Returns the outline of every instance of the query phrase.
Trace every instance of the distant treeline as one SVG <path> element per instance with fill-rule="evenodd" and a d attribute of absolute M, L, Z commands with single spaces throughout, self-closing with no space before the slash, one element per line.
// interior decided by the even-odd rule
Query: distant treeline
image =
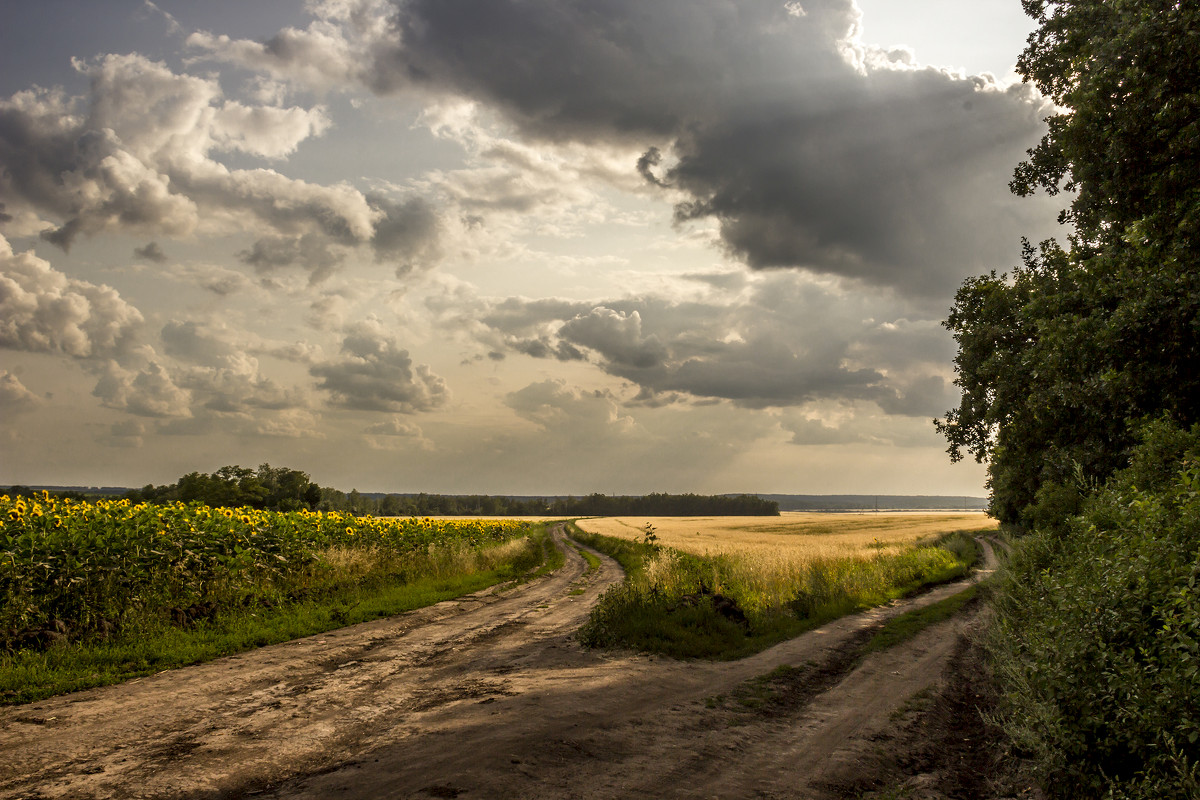
<path fill-rule="evenodd" d="M 799 511 L 890 510 L 951 510 L 972 509 L 983 510 L 987 508 L 988 502 L 986 498 L 963 496 L 878 495 L 800 495 L 766 494 L 760 496 L 766 499 L 776 501 L 781 511 Z"/>
<path fill-rule="evenodd" d="M 708 495 L 655 493 L 643 496 L 612 496 L 596 494 L 580 497 L 411 494 L 347 493 L 312 482 L 307 472 L 264 464 L 256 470 L 235 465 L 226 466 L 210 474 L 191 472 L 172 484 L 128 490 L 119 495 L 133 502 L 159 503 L 196 502 L 215 507 L 246 507 L 282 511 L 307 510 L 335 511 L 374 516 L 654 516 L 779 515 L 779 503 L 752 495 Z M 7 493 L 30 495 L 34 491 L 28 487 L 14 486 Z M 86 494 L 73 490 L 52 492 L 57 495 L 84 498 Z"/>
<path fill-rule="evenodd" d="M 779 515 L 778 503 L 751 495 L 711 495 L 653 493 L 645 496 L 610 496 L 597 493 L 582 497 L 515 497 L 478 495 L 394 494 L 364 498 L 377 502 L 375 513 L 382 515 L 487 515 L 510 516 L 542 515 L 563 516 L 682 516 Z"/>

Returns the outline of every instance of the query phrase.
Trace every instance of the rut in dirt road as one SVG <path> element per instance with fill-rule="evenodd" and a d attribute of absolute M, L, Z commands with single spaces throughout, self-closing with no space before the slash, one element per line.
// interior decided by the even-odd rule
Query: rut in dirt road
<path fill-rule="evenodd" d="M 430 679 L 446 662 L 492 649 L 503 668 L 515 668 L 520 659 L 542 660 L 542 649 L 555 650 L 582 621 L 599 592 L 624 574 L 609 560 L 595 572 L 568 546 L 566 565 L 553 574 L 508 591 L 489 590 L 386 620 L 371 622 L 113 686 L 0 711 L 0 798 L 106 798 L 215 796 L 250 785 L 268 786 L 289 776 L 341 762 L 404 725 L 407 715 L 463 697 L 500 697 L 508 691 L 501 670 L 452 682 Z M 521 644 L 521 651 L 500 655 L 508 642 Z M 561 525 L 553 535 L 562 548 Z"/>
<path fill-rule="evenodd" d="M 882 621 L 912 607 L 933 603 L 965 588 L 972 581 L 960 581 L 905 602 L 846 617 L 752 657 L 729 663 L 682 662 L 625 653 L 591 654 L 570 643 L 551 660 L 506 673 L 514 694 L 481 702 L 448 703 L 413 717 L 404 737 L 361 754 L 339 768 L 293 779 L 265 796 L 309 800 L 328 797 L 599 798 L 639 797 L 684 798 L 838 797 L 834 786 L 843 767 L 852 767 L 874 745 L 869 737 L 889 724 L 891 715 L 910 698 L 936 682 L 966 620 L 935 626 L 907 644 L 863 661 L 843 659 Z M 747 681 L 783 665 L 797 666 L 798 681 L 816 681 L 820 689 L 782 714 L 758 714 L 714 708 L 714 698 L 734 692 Z M 991 548 L 985 542 L 986 567 L 995 563 Z M 480 670 L 462 662 L 458 667 L 478 676 Z"/>
<path fill-rule="evenodd" d="M 503 596 L 485 596 L 279 646 L 129 685 L 41 704 L 40 714 L 59 717 L 43 725 L 22 724 L 9 716 L 0 725 L 0 747 L 37 753 L 0 768 L 0 796 L 150 798 L 397 798 L 826 797 L 839 768 L 852 765 L 895 709 L 938 678 L 940 665 L 957 634 L 959 622 L 930 629 L 909 643 L 863 662 L 840 659 L 881 620 L 961 591 L 968 581 L 943 586 L 917 598 L 841 619 L 742 661 L 723 663 L 680 662 L 655 657 L 585 650 L 570 638 L 604 587 L 622 575 L 611 559 L 586 576 L 583 560 L 567 546 L 568 565 L 556 575 Z M 814 693 L 780 714 L 743 713 L 712 702 L 780 665 L 796 666 L 799 679 L 825 674 Z M 160 702 L 175 703 L 164 713 L 155 708 Z"/>

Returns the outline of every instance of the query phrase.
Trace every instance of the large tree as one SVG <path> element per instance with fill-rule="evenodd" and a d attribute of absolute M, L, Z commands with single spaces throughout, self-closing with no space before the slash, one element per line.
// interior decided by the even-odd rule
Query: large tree
<path fill-rule="evenodd" d="M 1011 189 L 1024 196 L 1039 190 L 1074 195 L 1060 219 L 1071 228 L 1066 249 L 1052 240 L 1026 249 L 1022 265 L 1008 275 L 989 274 L 963 283 L 946 324 L 960 345 L 956 363 L 962 403 L 935 424 L 947 437 L 955 461 L 966 452 L 989 464 L 992 512 L 1003 521 L 1028 525 L 1050 523 L 1071 511 L 1078 487 L 1103 480 L 1123 465 L 1145 419 L 1164 415 L 1184 425 L 1200 420 L 1200 229 L 1200 3 L 1162 0 L 1024 0 L 1023 7 L 1039 23 L 1017 65 L 1022 75 L 1058 106 L 1042 141 L 1016 169 Z"/>

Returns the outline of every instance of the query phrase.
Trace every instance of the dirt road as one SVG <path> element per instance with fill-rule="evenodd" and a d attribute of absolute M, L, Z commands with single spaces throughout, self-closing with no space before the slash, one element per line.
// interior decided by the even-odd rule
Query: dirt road
<path fill-rule="evenodd" d="M 570 638 L 604 588 L 622 577 L 618 565 L 603 556 L 601 568 L 589 572 L 583 559 L 568 545 L 566 567 L 545 578 L 501 592 L 486 592 L 394 618 L 365 624 L 127 683 L 0 711 L 0 798 L 603 798 L 635 796 L 693 798 L 837 797 L 880 767 L 880 750 L 906 711 L 938 684 L 971 615 L 929 629 L 907 644 L 856 663 L 848 657 L 854 643 L 887 617 L 959 592 L 967 582 L 943 586 L 921 597 L 845 618 L 739 662 L 711 664 L 584 650 Z M 782 665 L 797 667 L 767 683 L 751 680 Z M 988 545 L 986 568 L 996 563 Z"/>

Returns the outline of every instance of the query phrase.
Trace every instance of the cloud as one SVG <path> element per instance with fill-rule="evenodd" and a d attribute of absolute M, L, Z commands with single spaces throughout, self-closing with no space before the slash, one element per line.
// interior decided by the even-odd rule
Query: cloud
<path fill-rule="evenodd" d="M 251 279 L 241 272 L 212 264 L 179 264 L 171 267 L 171 274 L 186 282 L 204 289 L 220 297 L 226 297 L 239 292 L 253 290 L 255 285 Z"/>
<path fill-rule="evenodd" d="M 631 417 L 621 413 L 619 403 L 611 394 L 603 390 L 585 391 L 569 387 L 564 380 L 552 379 L 531 384 L 506 396 L 504 401 L 519 417 L 533 423 L 549 433 L 568 441 L 582 441 L 591 442 L 607 436 L 618 436 L 631 432 L 636 426 Z"/>
<path fill-rule="evenodd" d="M 305 393 L 298 389 L 285 387 L 262 374 L 259 361 L 247 351 L 253 349 L 233 331 L 195 321 L 173 321 L 163 327 L 161 334 L 165 354 L 179 363 L 171 371 L 173 382 L 188 392 L 195 410 L 223 414 L 245 414 L 261 410 L 279 411 L 290 410 L 303 410 L 308 403 Z"/>
<path fill-rule="evenodd" d="M 151 241 L 142 247 L 135 248 L 133 252 L 135 257 L 159 264 L 165 263 L 168 259 L 161 247 L 156 241 Z"/>
<path fill-rule="evenodd" d="M 308 342 L 298 341 L 285 344 L 272 345 L 264 350 L 266 354 L 284 361 L 303 364 L 313 364 L 320 359 L 322 351 L 321 347 Z"/>
<path fill-rule="evenodd" d="M 194 321 L 171 321 L 161 329 L 162 354 L 137 341 L 145 336 L 145 320 L 138 310 L 124 301 L 113 288 L 67 277 L 30 251 L 14 255 L 7 241 L 0 236 L 0 347 L 33 352 L 58 353 L 77 360 L 98 379 L 93 394 L 107 407 L 145 417 L 205 420 L 223 415 L 247 414 L 255 410 L 275 411 L 304 408 L 309 403 L 303 390 L 282 386 L 262 374 L 258 360 L 247 352 L 251 347 L 234 332 Z"/>
<path fill-rule="evenodd" d="M 434 443 L 425 436 L 421 428 L 399 416 L 368 426 L 364 431 L 364 439 L 369 447 L 378 450 L 404 449 L 412 446 L 431 453 L 434 449 Z"/>
<path fill-rule="evenodd" d="M 660 367 L 669 355 L 657 336 L 643 336 L 640 312 L 635 310 L 627 314 L 598 306 L 585 315 L 578 315 L 560 327 L 558 335 L 572 344 L 588 348 L 601 353 L 613 367 L 641 370 Z"/>
<path fill-rule="evenodd" d="M 125 351 L 140 331 L 144 320 L 140 312 L 122 299 L 116 289 L 69 277 L 30 251 L 14 254 L 7 240 L 0 235 L 0 347 L 36 352 L 62 353 L 77 358 L 110 357 Z"/>
<path fill-rule="evenodd" d="M 241 262 L 254 268 L 259 275 L 266 275 L 280 269 L 298 267 L 308 272 L 313 283 L 318 282 L 330 276 L 343 261 L 343 254 L 334 250 L 323 236 L 313 234 L 288 237 L 275 236 L 258 239 L 251 247 L 236 254 Z"/>
<path fill-rule="evenodd" d="M 144 437 L 147 431 L 146 426 L 140 421 L 133 419 L 119 421 L 110 426 L 109 435 L 101 439 L 110 446 L 126 448 L 141 448 L 144 444 Z"/>
<path fill-rule="evenodd" d="M 841 445 L 863 441 L 864 437 L 855 430 L 849 427 L 830 426 L 818 418 L 803 416 L 782 421 L 781 425 L 787 431 L 792 434 L 791 443 L 798 445 Z"/>
<path fill-rule="evenodd" d="M 282 108 L 270 106 L 248 106 L 232 101 L 222 105 L 214 116 L 212 126 L 214 145 L 221 149 L 243 152 L 267 158 L 278 159 L 292 154 L 303 140 L 323 134 L 332 124 L 323 109 Z"/>
<path fill-rule="evenodd" d="M 6 370 L 0 369 L 0 408 L 6 417 L 10 418 L 18 414 L 32 411 L 43 404 L 43 400 L 25 387 L 16 375 Z"/>
<path fill-rule="evenodd" d="M 331 126 L 325 109 L 252 105 L 225 99 L 216 78 L 173 73 L 166 65 L 135 54 L 106 56 L 76 65 L 91 81 L 87 97 L 68 97 L 60 90 L 31 89 L 0 100 L 0 192 L 6 199 L 6 215 L 35 213 L 54 220 L 41 234 L 44 239 L 66 250 L 80 237 L 109 232 L 172 237 L 250 232 L 260 240 L 242 256 L 258 269 L 293 267 L 309 271 L 314 281 L 326 277 L 343 260 L 338 248 L 373 248 L 377 254 L 407 259 L 407 266 L 426 266 L 435 259 L 438 230 L 434 210 L 418 200 L 370 199 L 348 184 L 323 185 L 289 177 L 268 168 L 231 168 L 219 159 L 225 152 L 280 161 Z M 153 261 L 162 250 L 153 242 L 138 254 Z"/>
<path fill-rule="evenodd" d="M 449 390 L 444 380 L 424 365 L 414 365 L 407 350 L 400 347 L 394 338 L 385 334 L 378 322 L 373 320 L 349 326 L 342 341 L 340 360 L 323 362 L 310 367 L 310 374 L 319 379 L 318 388 L 329 393 L 333 405 L 354 410 L 391 412 L 409 414 L 430 411 L 445 406 L 449 400 Z"/>
<path fill-rule="evenodd" d="M 1007 261 L 1024 226 L 1012 224 L 1018 216 L 1032 223 L 1032 208 L 1007 195 L 1006 178 L 1030 141 L 1036 141 L 1044 110 L 1023 86 L 1004 89 L 984 78 L 966 79 L 929 69 L 871 71 L 851 96 L 842 95 L 840 107 L 821 109 L 766 105 L 703 128 L 676 145 L 678 163 L 668 171 L 668 180 L 694 198 L 676 206 L 677 219 L 714 218 L 719 221 L 726 250 L 755 268 L 803 266 L 874 283 L 901 287 L 915 294 L 944 294 L 958 276 Z"/>
<path fill-rule="evenodd" d="M 300 439 L 320 439 L 325 438 L 319 428 L 320 416 L 312 410 L 299 408 L 284 408 L 269 413 L 256 415 L 248 428 L 252 433 L 263 436 Z"/>
<path fill-rule="evenodd" d="M 375 51 L 388 45 L 391 36 L 389 5 L 381 0 L 325 0 L 309 6 L 316 19 L 305 29 L 288 27 L 264 41 L 237 39 L 204 31 L 193 32 L 185 41 L 188 46 L 208 58 L 237 65 L 256 72 L 266 72 L 278 80 L 321 91 L 361 82 L 383 89 L 383 85 L 368 70 Z"/>
<path fill-rule="evenodd" d="M 412 198 L 399 202 L 377 194 L 367 198 L 371 207 L 379 216 L 370 242 L 378 260 L 396 264 L 396 273 L 399 278 L 417 268 L 425 267 L 435 262 L 440 255 L 439 248 L 440 223 L 431 205 L 421 198 Z"/>
<path fill-rule="evenodd" d="M 700 294 L 690 298 L 653 294 L 598 303 L 513 298 L 460 302 L 460 308 L 481 326 L 473 330 L 481 345 L 546 359 L 587 359 L 608 374 L 631 382 L 639 391 L 629 404 L 655 408 L 672 402 L 726 400 L 748 408 L 795 407 L 822 400 L 874 403 L 884 414 L 928 417 L 942 412 L 952 390 L 947 376 L 954 343 L 935 320 L 919 317 L 919 309 L 887 291 L 866 292 L 838 281 L 799 272 L 752 274 L 732 283 L 720 279 L 686 282 L 701 285 Z M 456 324 L 451 317 L 442 324 Z"/>
<path fill-rule="evenodd" d="M 308 30 L 287 29 L 265 44 L 197 36 L 190 42 L 211 57 L 270 71 L 277 77 L 309 85 L 363 86 L 380 93 L 407 91 L 435 98 L 464 98 L 499 115 L 529 140 L 561 147 L 576 143 L 595 148 L 636 148 L 625 170 L 675 200 L 677 221 L 716 220 L 724 250 L 754 269 L 799 267 L 900 289 L 911 295 L 944 299 L 960 277 L 1010 261 L 1023 233 L 1050 231 L 1042 220 L 1049 205 L 1012 198 L 1006 189 L 1010 170 L 1041 136 L 1048 107 L 1030 88 L 918 65 L 910 54 L 871 47 L 859 39 L 861 13 L 853 0 L 815 0 L 801 4 L 776 0 L 666 0 L 650 4 L 634 0 L 396 0 L 324 3 Z M 521 179 L 540 170 L 534 163 L 524 169 L 442 176 L 446 190 L 489 182 L 473 197 L 531 204 L 538 195 L 517 190 Z"/>
<path fill-rule="evenodd" d="M 879 404 L 857 401 L 818 401 L 799 408 L 786 410 L 778 415 L 778 424 L 790 437 L 790 444 L 801 446 L 852 445 L 856 444 L 886 447 L 909 447 L 941 449 L 941 438 L 929 423 L 927 415 L 894 415 L 890 412 L 880 413 Z"/>
<path fill-rule="evenodd" d="M 653 173 L 653 168 L 658 166 L 662 160 L 662 154 L 659 148 L 652 146 L 639 158 L 636 164 L 637 172 L 648 182 L 652 184 L 666 189 L 669 185 Z"/>
<path fill-rule="evenodd" d="M 113 360 L 102 365 L 98 382 L 92 395 L 99 398 L 104 406 L 139 416 L 155 418 L 189 418 L 193 417 L 191 393 L 177 385 L 167 369 L 157 361 L 151 361 L 142 369 L 126 369 Z"/>

